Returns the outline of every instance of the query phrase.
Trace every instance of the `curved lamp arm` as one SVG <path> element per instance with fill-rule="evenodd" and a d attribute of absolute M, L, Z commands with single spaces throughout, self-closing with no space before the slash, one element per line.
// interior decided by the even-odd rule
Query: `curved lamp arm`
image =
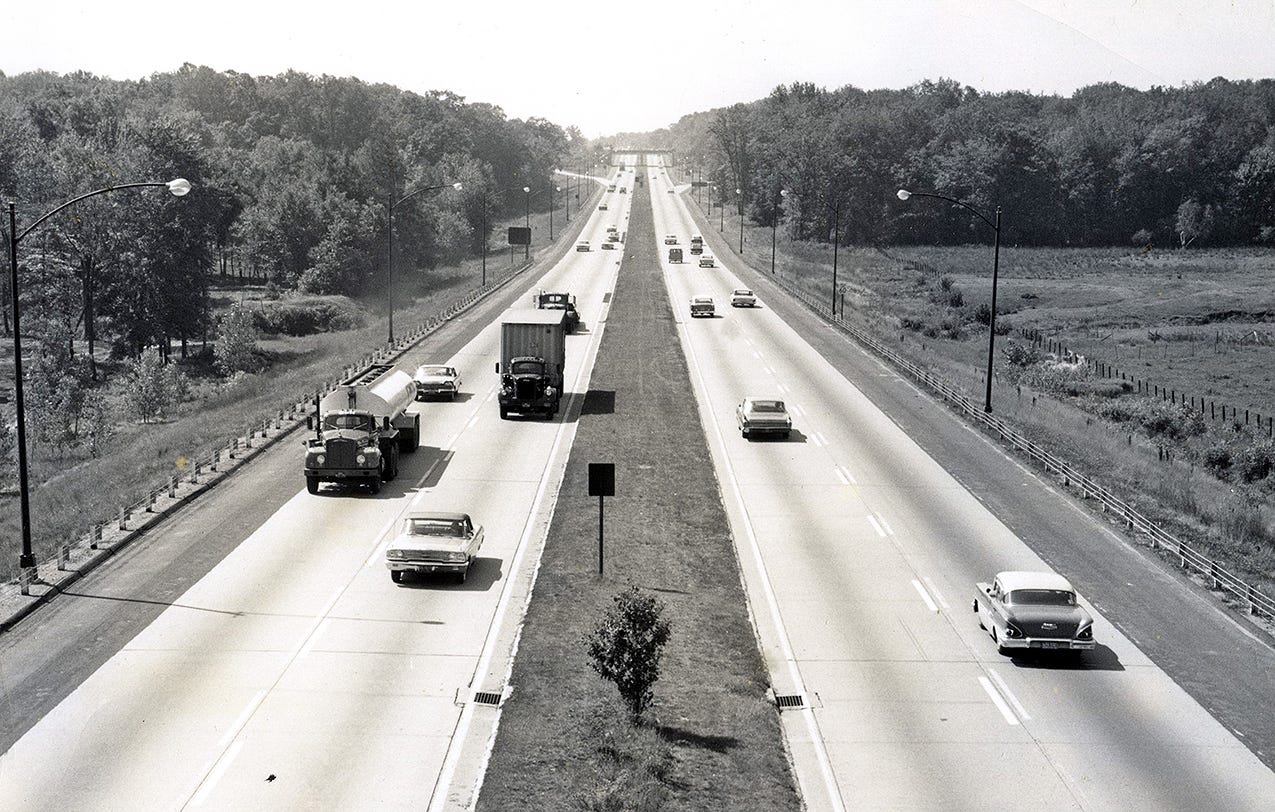
<path fill-rule="evenodd" d="M 425 192 L 438 190 L 447 188 L 451 188 L 460 191 L 463 187 L 462 182 L 449 183 L 419 188 L 405 195 L 390 205 L 391 211 L 399 205 L 412 197 Z"/>
<path fill-rule="evenodd" d="M 976 209 L 960 200 L 942 195 L 932 193 L 914 192 L 904 189 L 899 189 L 896 196 L 902 201 L 906 201 L 913 196 L 934 198 L 946 201 L 962 207 L 966 209 L 975 215 L 995 231 L 999 232 L 998 226 Z"/>
<path fill-rule="evenodd" d="M 175 196 L 183 196 L 191 190 L 191 184 L 182 177 L 168 182 L 139 182 L 107 187 L 83 194 L 58 206 L 40 217 L 20 233 L 15 236 L 13 241 L 15 244 L 46 220 L 72 205 L 85 199 L 122 189 L 152 187 L 165 187 Z"/>

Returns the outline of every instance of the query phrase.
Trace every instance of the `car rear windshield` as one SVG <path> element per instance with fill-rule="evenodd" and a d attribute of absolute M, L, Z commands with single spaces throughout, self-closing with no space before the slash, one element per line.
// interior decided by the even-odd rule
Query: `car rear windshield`
<path fill-rule="evenodd" d="M 446 366 L 423 366 L 418 370 L 418 374 L 424 376 L 431 376 L 454 375 L 454 370 Z"/>
<path fill-rule="evenodd" d="M 1064 590 L 1036 589 L 1021 589 L 1010 592 L 1010 603 L 1017 605 L 1039 605 L 1062 606 L 1075 606 L 1075 593 Z"/>
<path fill-rule="evenodd" d="M 783 401 L 769 400 L 752 401 L 752 410 L 755 412 L 784 412 L 784 406 Z"/>
<path fill-rule="evenodd" d="M 419 536 L 464 537 L 465 533 L 464 522 L 457 520 L 422 518 L 406 518 L 404 522 L 404 534 Z"/>

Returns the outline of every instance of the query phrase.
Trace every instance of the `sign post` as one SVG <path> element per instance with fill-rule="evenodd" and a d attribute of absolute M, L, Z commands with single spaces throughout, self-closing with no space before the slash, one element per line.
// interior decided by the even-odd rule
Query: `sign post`
<path fill-rule="evenodd" d="M 615 466 L 611 463 L 588 463 L 588 496 L 598 496 L 599 500 L 598 559 L 598 573 L 601 578 L 604 574 L 604 497 L 615 495 Z"/>

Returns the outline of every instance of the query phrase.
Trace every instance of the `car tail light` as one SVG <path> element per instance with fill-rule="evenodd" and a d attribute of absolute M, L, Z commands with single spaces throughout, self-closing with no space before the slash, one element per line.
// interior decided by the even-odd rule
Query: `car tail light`
<path fill-rule="evenodd" d="M 1092 625 L 1083 628 L 1076 634 L 1076 639 L 1081 640 L 1093 640 L 1093 634 Z"/>
<path fill-rule="evenodd" d="M 1004 637 L 1010 638 L 1022 638 L 1025 636 L 1021 629 L 1020 629 L 1011 623 L 1007 623 Z"/>

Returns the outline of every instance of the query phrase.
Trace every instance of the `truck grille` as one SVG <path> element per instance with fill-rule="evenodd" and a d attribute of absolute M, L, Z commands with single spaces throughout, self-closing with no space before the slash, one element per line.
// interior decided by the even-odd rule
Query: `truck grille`
<path fill-rule="evenodd" d="M 516 397 L 521 400 L 533 400 L 538 399 L 543 395 L 543 390 L 539 380 L 535 379 L 524 379 L 516 381 L 515 391 Z"/>
<path fill-rule="evenodd" d="M 343 438 L 329 440 L 326 444 L 327 467 L 336 468 L 351 468 L 355 466 L 357 447 L 354 440 Z"/>

